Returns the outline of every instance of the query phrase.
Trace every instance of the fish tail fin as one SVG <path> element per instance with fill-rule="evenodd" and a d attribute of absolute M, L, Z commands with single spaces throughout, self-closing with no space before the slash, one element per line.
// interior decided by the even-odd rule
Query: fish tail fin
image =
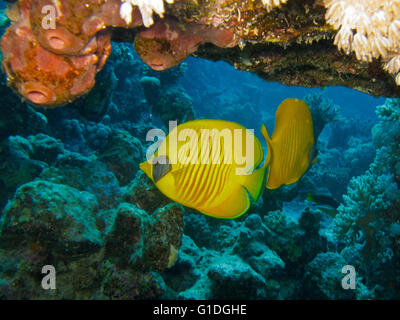
<path fill-rule="evenodd" d="M 267 179 L 268 179 L 267 174 L 268 164 L 269 166 L 272 156 L 272 142 L 270 138 L 267 130 L 265 124 L 262 123 L 261 132 L 264 137 L 267 144 L 267 155 L 264 162 L 263 166 L 256 170 L 251 174 L 244 177 L 242 184 L 246 189 L 254 201 L 257 201 L 265 187 Z M 268 174 L 269 176 L 269 171 Z"/>
<path fill-rule="evenodd" d="M 253 200 L 257 201 L 261 194 L 264 189 L 265 183 L 266 174 L 267 166 L 264 165 L 248 175 L 243 175 L 243 179 L 242 184 L 248 192 Z"/>

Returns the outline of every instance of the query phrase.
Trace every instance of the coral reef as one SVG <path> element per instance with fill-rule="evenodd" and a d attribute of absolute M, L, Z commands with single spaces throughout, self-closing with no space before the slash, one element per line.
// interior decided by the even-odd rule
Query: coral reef
<path fill-rule="evenodd" d="M 19 0 L 10 5 L 9 13 L 12 23 L 2 38 L 3 66 L 7 73 L 9 85 L 23 97 L 33 103 L 45 106 L 63 105 L 87 93 L 94 86 L 96 73 L 101 70 L 110 53 L 110 38 L 127 41 L 134 41 L 137 53 L 152 69 L 161 70 L 175 66 L 194 53 L 212 60 L 223 59 L 240 69 L 255 72 L 265 79 L 292 85 L 321 86 L 342 84 L 375 95 L 398 96 L 400 92 L 393 78 L 387 73 L 398 74 L 399 69 L 397 41 L 398 29 L 398 4 L 386 1 L 369 6 L 361 1 L 333 0 L 272 1 L 268 0 L 216 1 L 210 1 L 205 4 L 194 1 L 167 1 L 166 7 L 163 0 L 147 1 L 93 0 L 84 4 L 78 1 L 62 2 L 55 8 L 49 0 L 32 1 L 28 0 Z M 355 56 L 339 54 L 334 44 L 348 53 L 355 52 Z M 42 8 L 46 8 L 47 15 L 42 14 Z M 339 30 L 336 35 L 332 28 Z M 353 18 L 356 12 L 362 13 Z"/>
<path fill-rule="evenodd" d="M 183 209 L 174 204 L 168 205 L 151 214 L 130 203 L 122 203 L 117 207 L 104 211 L 100 209 L 96 198 L 93 194 L 64 185 L 40 180 L 20 186 L 13 199 L 7 204 L 1 219 L 0 229 L 1 245 L 0 252 L 2 261 L 9 260 L 19 267 L 8 269 L 2 266 L 0 270 L 3 281 L 0 287 L 0 295 L 9 299 L 16 298 L 86 299 L 90 298 L 129 299 L 157 298 L 165 294 L 165 287 L 156 273 L 174 265 L 181 240 Z M 41 286 L 37 276 L 42 271 L 38 268 L 51 263 L 57 271 L 57 291 L 36 290 Z M 24 240 L 20 241 L 21 233 Z"/>
<path fill-rule="evenodd" d="M 121 73 L 121 64 L 133 70 L 137 90 L 131 93 L 137 97 L 145 98 L 139 81 L 144 74 L 143 66 L 138 67 L 139 61 L 132 56 L 128 58 L 116 50 L 107 68 L 91 93 L 64 108 L 50 109 L 36 109 L 21 101 L 11 93 L 4 82 L 0 82 L 0 90 L 3 98 L 0 104 L 0 155 L 1 159 L 0 180 L 1 187 L 0 204 L 4 208 L 0 214 L 0 299 L 128 299 L 171 298 L 176 297 L 164 282 L 160 274 L 175 264 L 180 250 L 184 209 L 165 198 L 137 169 L 144 156 L 143 144 L 148 130 L 153 124 L 142 121 L 139 109 L 144 102 L 136 99 L 120 104 L 125 88 L 125 75 Z M 41 290 L 41 267 L 52 264 L 57 272 L 57 290 Z M 128 47 L 117 45 L 121 52 L 129 51 Z M 149 111 L 143 108 L 142 113 L 148 117 Z M 102 110 L 95 110 L 100 104 Z M 18 241 L 22 234 L 24 241 Z M 135 117 L 128 116 L 137 112 Z"/>
<path fill-rule="evenodd" d="M 371 1 L 367 2 L 358 0 L 325 0 L 324 4 L 327 8 L 326 21 L 338 30 L 333 43 L 347 54 L 354 52 L 357 59 L 370 62 L 374 59 L 382 58 L 384 64 L 384 69 L 391 73 L 396 75 L 396 83 L 400 86 L 400 55 L 398 43 L 400 36 L 400 3 L 397 1 Z"/>
<path fill-rule="evenodd" d="M 352 178 L 343 202 L 338 209 L 338 214 L 334 220 L 335 232 L 342 245 L 347 247 L 351 245 L 358 244 L 357 250 L 360 257 L 359 267 L 366 276 L 365 283 L 368 287 L 375 290 L 375 295 L 380 298 L 392 296 L 397 296 L 395 289 L 398 284 L 398 278 L 391 270 L 392 266 L 397 266 L 399 261 L 398 250 L 398 235 L 395 231 L 398 221 L 398 214 L 400 207 L 400 195 L 398 174 L 399 152 L 399 145 L 400 129 L 398 121 L 399 117 L 399 101 L 395 99 L 387 99 L 385 104 L 376 108 L 380 122 L 374 126 L 372 131 L 375 144 L 378 148 L 375 157 L 368 170 L 361 176 Z M 390 288 L 382 289 L 390 283 Z"/>
<path fill-rule="evenodd" d="M 275 95 L 292 95 L 286 87 L 267 90 L 249 77 L 232 83 L 217 64 L 197 64 L 197 76 L 193 77 L 193 59 L 167 70 L 157 71 L 141 63 L 130 44 L 112 42 L 113 50 L 104 69 L 96 64 L 96 83 L 90 78 L 91 91 L 83 96 L 66 93 L 65 100 L 78 98 L 63 108 L 36 108 L 13 95 L 4 80 L 0 80 L 0 187 L 0 205 L 4 208 L 0 215 L 0 299 L 373 299 L 399 298 L 398 279 L 400 234 L 399 207 L 400 164 L 399 151 L 400 122 L 399 101 L 392 98 L 376 108 L 379 122 L 349 116 L 344 112 L 354 107 L 362 117 L 367 107 L 354 101 L 340 107 L 323 95 L 313 94 L 304 98 L 311 107 L 314 121 L 318 153 L 317 161 L 297 184 L 272 191 L 267 190 L 257 203 L 252 203 L 248 214 L 233 221 L 220 221 L 198 214 L 169 201 L 137 167 L 145 155 L 145 148 L 154 141 L 145 141 L 148 129 L 168 127 L 168 121 L 212 117 L 236 121 L 257 131 L 263 121 L 271 123 L 275 106 Z M 142 26 L 140 1 L 129 1 L 133 6 L 131 25 L 120 16 L 121 1 L 86 1 L 85 3 L 70 0 L 71 6 L 62 6 L 56 34 L 38 29 L 39 17 L 36 10 L 30 10 L 30 24 L 20 36 L 23 41 L 12 44 L 24 47 L 27 35 L 38 44 L 24 53 L 34 54 L 41 50 L 58 61 L 68 61 L 96 54 L 100 33 L 105 32 L 115 39 L 133 42 L 133 33 L 137 34 L 137 44 L 147 36 L 150 44 L 162 42 L 177 51 L 178 56 L 170 55 L 165 66 L 172 66 L 185 57 L 165 30 L 166 26 L 180 37 L 184 49 L 198 48 L 195 54 L 213 59 L 224 58 L 242 69 L 255 71 L 267 78 L 293 84 L 322 85 L 332 83 L 346 84 L 376 94 L 396 95 L 397 89 L 392 78 L 381 70 L 380 61 L 357 62 L 356 57 L 341 55 L 331 42 L 334 32 L 324 22 L 325 9 L 312 1 L 208 1 L 205 7 L 190 1 L 161 2 L 154 1 L 146 19 L 149 28 Z M 57 271 L 57 290 L 40 290 L 41 270 L 42 265 L 53 265 Z M 343 265 L 353 265 L 357 273 L 357 289 L 346 291 L 341 287 Z M 233 31 L 236 48 L 216 48 L 223 43 L 206 44 L 225 34 L 230 42 Z M 37 7 L 48 2 L 15 1 L 19 7 L 14 16 L 19 18 L 29 5 Z M 25 19 L 14 19 L 7 33 L 15 32 Z M 327 197 L 330 204 L 313 202 L 309 194 Z M 201 38 L 198 43 L 186 42 L 188 30 Z M 54 106 L 65 99 L 56 95 Z M 29 76 L 41 76 L 40 71 L 32 71 Z M 86 65 L 82 70 L 91 70 L 94 66 Z M 14 84 L 24 80 L 16 77 Z M 71 45 L 62 46 L 67 39 Z"/>

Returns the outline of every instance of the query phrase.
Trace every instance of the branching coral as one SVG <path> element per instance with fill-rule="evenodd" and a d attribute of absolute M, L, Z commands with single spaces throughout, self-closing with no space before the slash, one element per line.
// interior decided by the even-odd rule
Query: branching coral
<path fill-rule="evenodd" d="M 332 100 L 324 97 L 322 94 L 310 94 L 304 97 L 304 101 L 309 105 L 312 115 L 314 124 L 314 132 L 315 140 L 317 141 L 320 134 L 327 123 L 337 121 L 340 119 L 340 108 L 338 105 L 334 105 Z"/>
<path fill-rule="evenodd" d="M 390 229 L 399 222 L 400 193 L 398 177 L 396 173 L 396 167 L 400 160 L 400 127 L 399 123 L 400 109 L 400 101 L 393 99 L 387 99 L 385 105 L 377 107 L 377 111 L 380 121 L 373 129 L 374 142 L 378 148 L 375 159 L 366 173 L 358 177 L 354 177 L 350 182 L 347 193 L 344 197 L 344 201 L 338 209 L 338 215 L 334 218 L 335 229 L 338 237 L 348 243 L 355 241 L 363 244 L 363 253 L 365 258 L 378 258 L 377 263 L 384 263 L 388 252 L 392 252 L 395 240 L 391 234 Z"/>
<path fill-rule="evenodd" d="M 384 69 L 390 73 L 396 74 L 396 83 L 400 86 L 400 47 L 399 43 L 400 37 L 400 0 L 381 0 L 377 1 L 365 0 L 324 0 L 324 4 L 327 9 L 326 16 L 326 21 L 334 27 L 338 31 L 335 37 L 334 43 L 347 54 L 354 52 L 358 60 L 370 62 L 374 59 L 382 58 L 384 65 Z"/>

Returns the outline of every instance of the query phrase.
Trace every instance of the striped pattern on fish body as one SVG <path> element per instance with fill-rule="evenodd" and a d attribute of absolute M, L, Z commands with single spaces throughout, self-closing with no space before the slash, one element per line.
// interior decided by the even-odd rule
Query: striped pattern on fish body
<path fill-rule="evenodd" d="M 190 121 L 175 128 L 162 143 L 154 156 L 160 156 L 160 150 L 164 150 L 169 158 L 171 151 L 177 153 L 177 163 L 171 163 L 170 173 L 155 183 L 159 190 L 171 199 L 188 207 L 194 208 L 205 214 L 221 218 L 234 218 L 244 213 L 248 209 L 250 202 L 248 192 L 254 198 L 258 198 L 265 184 L 266 168 L 262 167 L 255 171 L 251 170 L 249 175 L 236 175 L 236 168 L 243 168 L 244 164 L 237 164 L 233 153 L 234 139 L 234 129 L 242 129 L 242 154 L 245 154 L 246 140 L 245 128 L 233 122 L 217 120 L 204 120 Z M 253 134 L 254 148 L 254 166 L 257 167 L 263 159 L 263 152 L 260 142 Z M 170 149 L 170 138 L 179 135 L 183 129 L 191 129 L 185 141 L 178 141 L 176 148 Z M 219 140 L 219 134 L 224 131 L 232 137 L 231 141 Z M 202 129 L 209 129 L 210 136 L 203 134 Z M 188 150 L 197 150 L 198 152 L 188 152 Z M 219 142 L 221 148 L 217 147 Z M 207 147 L 207 137 L 209 142 Z"/>

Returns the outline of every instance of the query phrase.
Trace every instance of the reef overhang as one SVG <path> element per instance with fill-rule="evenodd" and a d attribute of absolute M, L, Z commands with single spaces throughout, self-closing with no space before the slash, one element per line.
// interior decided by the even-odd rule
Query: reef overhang
<path fill-rule="evenodd" d="M 18 0 L 11 3 L 8 14 L 12 22 L 2 39 L 3 68 L 7 74 L 8 83 L 18 94 L 31 103 L 48 107 L 63 105 L 87 93 L 94 86 L 96 74 L 105 64 L 111 49 L 111 41 L 133 41 L 136 51 L 143 61 L 155 70 L 163 70 L 176 66 L 191 55 L 213 60 L 224 60 L 239 69 L 256 73 L 267 81 L 275 81 L 288 85 L 315 87 L 342 85 L 376 96 L 400 97 L 400 87 L 396 85 L 396 74 L 400 69 L 400 61 L 395 37 L 400 19 L 400 3 L 394 3 L 391 8 L 384 0 L 376 11 L 381 14 L 381 38 L 371 36 L 358 20 L 347 25 L 345 9 L 354 8 L 368 12 L 359 1 L 331 0 L 272 1 L 268 0 L 216 1 L 197 0 L 153 1 L 90 0 L 83 2 L 76 0 L 58 1 L 56 8 L 52 0 Z M 378 18 L 374 14 L 369 17 L 372 27 Z M 163 7 L 151 6 L 152 3 L 163 3 Z"/>

